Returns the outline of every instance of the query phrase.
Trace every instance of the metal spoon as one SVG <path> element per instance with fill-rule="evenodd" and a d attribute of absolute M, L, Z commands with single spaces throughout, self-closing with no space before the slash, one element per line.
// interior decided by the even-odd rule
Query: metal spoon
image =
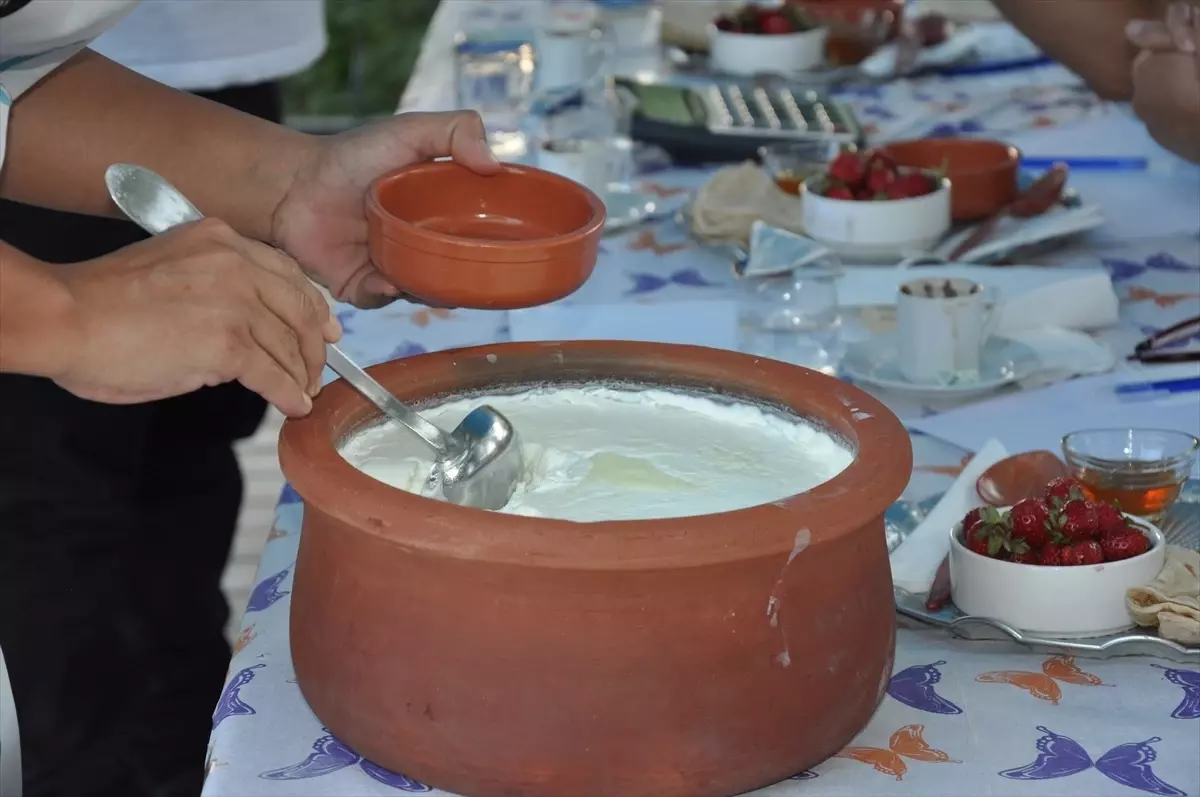
<path fill-rule="evenodd" d="M 433 448 L 438 456 L 430 479 L 438 483 L 448 501 L 464 506 L 496 510 L 503 508 L 511 498 L 523 465 L 521 448 L 517 432 L 506 418 L 490 406 L 475 407 L 449 435 L 402 403 L 333 344 L 328 344 L 326 365 L 375 405 L 386 417 L 407 427 Z M 203 216 L 195 206 L 167 181 L 150 170 L 132 164 L 113 164 L 105 172 L 106 185 L 115 204 L 133 221 L 153 236 L 161 234 L 178 225 L 201 220 Z"/>

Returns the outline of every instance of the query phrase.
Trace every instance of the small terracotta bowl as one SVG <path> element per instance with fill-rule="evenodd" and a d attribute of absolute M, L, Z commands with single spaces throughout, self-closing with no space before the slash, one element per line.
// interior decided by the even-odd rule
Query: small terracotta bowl
<path fill-rule="evenodd" d="M 483 176 L 451 161 L 435 161 L 405 167 L 382 176 L 371 185 L 367 199 L 370 257 L 386 278 L 403 291 L 432 305 L 478 309 L 517 309 L 549 303 L 575 292 L 594 270 L 606 216 L 603 202 L 588 189 L 569 179 L 528 166 L 505 165 L 497 175 Z"/>
<path fill-rule="evenodd" d="M 917 139 L 891 143 L 883 148 L 899 165 L 925 169 L 944 170 L 954 187 L 951 208 L 952 220 L 956 223 L 975 221 L 995 214 L 1017 197 L 1020 154 L 1019 149 L 1000 141 L 969 139 Z"/>

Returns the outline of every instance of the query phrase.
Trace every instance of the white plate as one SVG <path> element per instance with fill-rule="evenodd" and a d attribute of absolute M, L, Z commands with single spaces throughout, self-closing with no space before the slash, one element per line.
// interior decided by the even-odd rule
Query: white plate
<path fill-rule="evenodd" d="M 1030 346 L 1005 338 L 991 337 L 985 345 L 981 354 L 980 377 L 975 381 L 941 385 L 914 384 L 906 380 L 900 372 L 897 360 L 895 335 L 889 334 L 874 337 L 869 340 L 849 345 L 841 364 L 842 372 L 854 381 L 894 391 L 927 396 L 965 398 L 988 393 L 1031 375 L 1039 369 L 1041 364 L 1037 354 Z"/>

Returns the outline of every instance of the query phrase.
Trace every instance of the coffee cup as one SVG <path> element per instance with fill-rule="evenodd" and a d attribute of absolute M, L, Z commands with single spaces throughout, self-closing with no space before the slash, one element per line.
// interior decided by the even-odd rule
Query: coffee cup
<path fill-rule="evenodd" d="M 608 192 L 610 184 L 625 182 L 628 176 L 630 153 L 615 139 L 573 137 L 552 139 L 542 142 L 537 151 L 537 167 L 566 177 L 585 186 L 603 199 Z"/>
<path fill-rule="evenodd" d="M 956 278 L 923 278 L 901 284 L 897 297 L 897 348 L 898 366 L 905 379 L 914 384 L 931 385 L 978 381 L 981 353 L 1000 315 L 1001 301 L 998 291 L 968 279 Z"/>

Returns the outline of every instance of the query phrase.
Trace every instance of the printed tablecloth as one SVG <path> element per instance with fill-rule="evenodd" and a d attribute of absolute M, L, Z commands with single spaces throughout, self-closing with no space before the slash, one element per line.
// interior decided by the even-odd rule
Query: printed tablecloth
<path fill-rule="evenodd" d="M 1049 797 L 1117 795 L 1200 795 L 1200 671 L 1146 658 L 1087 660 L 1034 654 L 1009 643 L 956 641 L 939 632 L 902 619 L 895 669 L 885 702 L 866 730 L 837 757 L 757 794 L 784 797 L 788 795 L 1024 795 Z M 205 797 L 384 795 L 437 791 L 364 760 L 329 734 L 308 708 L 296 684 L 288 646 L 288 610 L 302 517 L 299 496 L 286 488 L 260 563 L 259 581 L 250 598 L 226 686 L 214 714 Z M 1175 165 L 1147 172 L 1080 175 L 1075 183 L 1088 200 L 1104 207 L 1111 223 L 1104 230 L 1053 254 L 1053 262 L 1104 263 L 1122 298 L 1123 328 L 1104 335 L 1123 354 L 1142 335 L 1200 313 L 1200 171 Z M 721 256 L 696 247 L 669 221 L 606 239 L 594 279 L 585 290 L 608 301 L 670 301 L 726 294 L 737 289 Z M 341 309 L 347 353 L 367 363 L 435 350 L 507 340 L 506 313 L 440 310 L 401 304 L 371 312 Z M 404 106 L 415 109 L 448 108 L 445 55 L 454 26 L 446 17 L 469 4 L 458 0 L 438 12 L 413 83 L 417 89 Z M 961 467 L 961 451 L 916 437 L 917 470 L 908 495 L 915 498 L 943 490 Z M 1044 96 L 1076 97 L 1087 117 L 1067 121 L 1075 141 L 1084 142 L 1114 109 L 1077 90 L 1062 85 Z M 930 111 L 914 108 L 913 86 L 905 85 L 864 100 L 879 104 L 878 117 L 910 118 Z M 669 172 L 654 176 L 650 188 L 668 196 L 703 179 L 703 172 Z M 1170 163 L 1143 135 L 1117 142 L 1123 149 Z M 936 89 L 970 101 L 971 82 L 936 81 Z M 1002 114 L 1009 139 L 1041 126 L 1014 123 L 1011 104 Z M 924 414 L 929 408 L 883 395 L 904 418 Z M 1035 102 L 1026 117 L 1043 113 Z"/>

